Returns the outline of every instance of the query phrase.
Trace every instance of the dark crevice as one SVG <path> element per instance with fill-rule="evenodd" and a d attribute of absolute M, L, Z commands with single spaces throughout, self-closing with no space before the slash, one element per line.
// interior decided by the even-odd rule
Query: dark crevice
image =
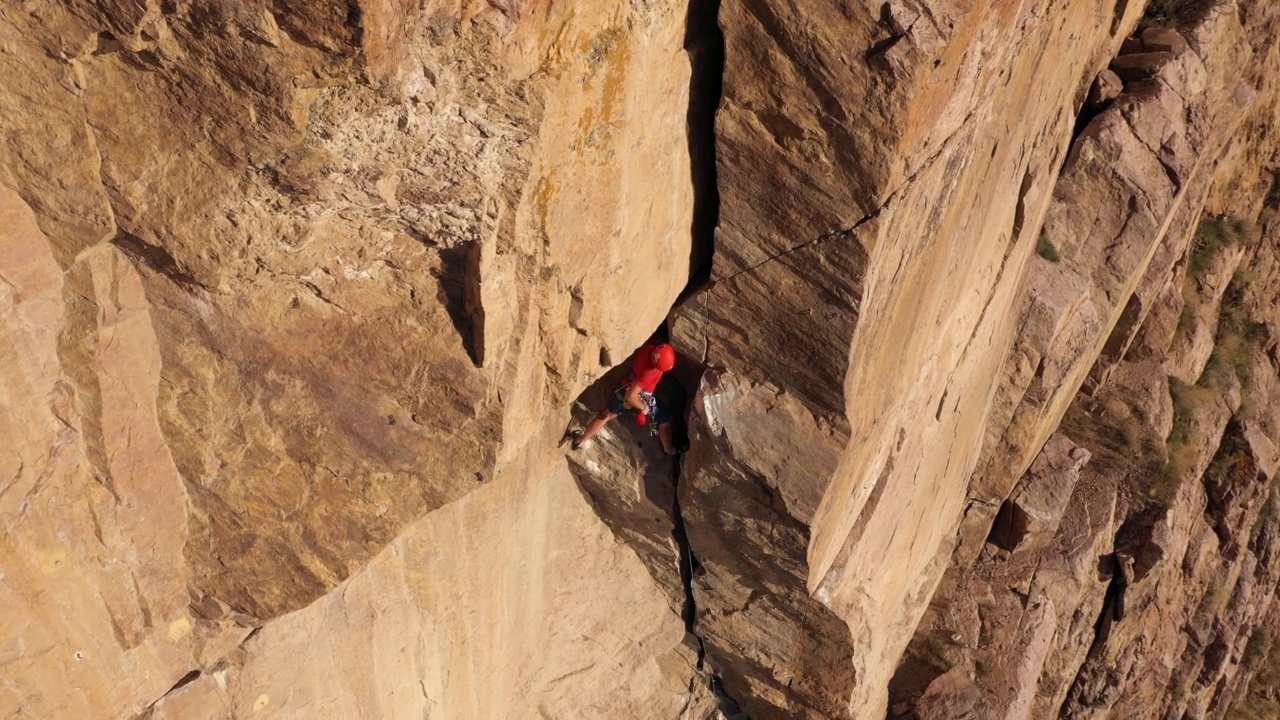
<path fill-rule="evenodd" d="M 201 671 L 197 669 L 193 669 L 187 673 L 172 686 L 166 694 L 167 695 L 176 691 L 196 681 L 201 675 Z"/>
<path fill-rule="evenodd" d="M 1005 499 L 1001 505 L 986 541 L 1006 551 L 1015 550 L 1022 542 L 1028 532 L 1030 517 L 1024 509 L 1010 499 Z"/>
<path fill-rule="evenodd" d="M 352 31 L 353 44 L 357 47 L 362 47 L 364 36 L 363 13 L 359 2 L 349 2 L 347 7 L 346 22 L 346 26 Z"/>
<path fill-rule="evenodd" d="M 1095 105 L 1091 105 L 1087 103 L 1081 105 L 1080 109 L 1076 117 L 1071 136 L 1070 145 L 1074 148 L 1076 144 L 1090 123 L 1113 105 L 1115 101 L 1108 101 Z M 1070 152 L 1066 156 L 1068 157 L 1072 156 Z"/>
<path fill-rule="evenodd" d="M 687 633 L 696 642 L 697 660 L 696 668 L 706 674 L 710 689 L 717 699 L 720 711 L 730 718 L 738 718 L 741 711 L 738 702 L 725 690 L 722 678 L 707 666 L 704 641 L 697 631 L 698 612 L 693 582 L 702 567 L 691 547 L 680 502 L 680 487 L 684 455 L 678 455 L 670 459 L 672 536 L 677 548 L 678 573 L 684 600 L 680 613 Z M 660 400 L 667 406 L 673 417 L 672 439 L 677 448 L 688 448 L 690 443 L 689 418 L 691 407 L 689 388 L 699 388 L 705 367 L 691 358 L 680 358 L 675 369 L 665 375 L 658 389 Z M 664 323 L 655 334 L 655 339 L 667 340 L 669 335 L 668 323 Z"/>
<path fill-rule="evenodd" d="M 139 714 L 135 716 L 135 720 L 146 720 L 154 716 L 155 707 L 163 700 L 175 692 L 199 679 L 202 674 L 201 670 L 193 669 L 185 674 L 164 693 L 149 704 Z"/>
<path fill-rule="evenodd" d="M 1128 10 L 1129 0 L 1118 0 L 1113 11 L 1112 21 L 1110 27 L 1109 34 L 1114 37 L 1118 33 L 1121 28 L 1121 24 Z"/>
<path fill-rule="evenodd" d="M 740 717 L 741 709 L 739 703 L 725 689 L 722 678 L 706 665 L 706 653 L 704 641 L 697 631 L 697 620 L 698 614 L 693 582 L 701 566 L 690 545 L 680 504 L 680 484 L 682 468 L 682 455 L 672 458 L 671 476 L 673 489 L 671 514 L 673 521 L 672 534 L 677 546 L 679 575 L 684 595 L 684 603 L 681 614 L 687 634 L 695 640 L 697 653 L 697 669 L 707 674 L 709 688 L 717 699 L 719 710 L 730 718 Z M 677 419 L 677 426 L 672 430 L 676 444 L 687 446 L 687 418 L 689 409 L 686 403 L 679 407 L 673 405 L 672 409 Z"/>
<path fill-rule="evenodd" d="M 121 233 L 111 240 L 111 243 L 137 262 L 189 289 L 197 287 L 205 290 L 205 286 L 184 270 L 167 250 L 160 246 L 152 244 L 136 236 L 126 233 Z"/>
<path fill-rule="evenodd" d="M 677 300 L 676 306 L 709 284 L 720 204 L 716 163 L 715 120 L 722 96 L 725 47 L 723 35 L 718 22 L 720 0 L 690 0 L 683 47 L 689 55 L 691 70 L 689 100 L 687 112 L 687 135 L 694 199 L 691 233 L 689 276 L 687 286 Z M 671 463 L 673 537 L 677 546 L 678 570 L 684 598 L 681 615 L 686 631 L 697 643 L 697 669 L 704 670 L 705 651 L 702 639 L 696 633 L 697 608 L 692 581 L 699 564 L 690 547 L 679 499 L 679 485 L 681 474 L 681 456 L 676 456 Z M 688 392 L 683 391 L 678 405 L 672 402 L 671 410 L 676 420 L 672 439 L 679 447 L 688 447 Z M 670 335 L 665 322 L 657 333 L 665 339 Z M 713 691 L 718 683 L 712 680 Z"/>
<path fill-rule="evenodd" d="M 1080 145 L 1080 139 L 1094 120 L 1113 107 L 1119 98 L 1103 99 L 1094 92 L 1101 75 L 1100 72 L 1083 85 L 1074 102 L 1077 112 L 1073 126 L 1070 140 L 1068 144 L 1068 151 L 1063 157 L 1060 171 L 1066 168 L 1076 155 Z M 1121 95 L 1127 89 L 1121 86 Z M 1122 5 L 1128 0 L 1122 0 Z"/>
<path fill-rule="evenodd" d="M 1097 623 L 1097 629 L 1094 642 L 1090 649 L 1089 656 L 1094 657 L 1105 643 L 1109 635 L 1111 622 L 1123 619 L 1125 613 L 1124 608 L 1124 596 L 1127 585 L 1125 574 L 1119 570 L 1119 558 L 1115 553 L 1100 559 L 1099 564 L 1105 572 L 1110 572 L 1110 583 L 1104 597 L 1104 608 Z"/>
<path fill-rule="evenodd" d="M 1026 219 L 1026 199 L 1036 178 L 1029 165 L 1024 173 L 1020 186 L 1019 193 L 1015 208 L 1015 214 L 1009 244 L 1011 249 L 1022 235 Z"/>
<path fill-rule="evenodd" d="M 684 592 L 684 604 L 681 614 L 687 632 L 697 640 L 697 668 L 703 669 L 705 651 L 702 640 L 696 633 L 696 601 L 692 585 L 693 576 L 699 564 L 690 547 L 679 502 L 679 483 L 681 472 L 681 463 L 679 457 L 672 460 L 672 481 L 676 491 L 673 495 L 672 515 L 673 519 L 673 535 L 677 545 L 679 573 Z"/>
<path fill-rule="evenodd" d="M 720 202 L 716 164 L 715 121 L 722 95 L 725 46 L 718 20 L 720 0 L 690 0 L 684 42 L 691 66 L 689 102 L 686 118 L 688 148 L 693 189 L 689 274 L 687 285 L 673 305 L 673 309 L 710 285 L 716 230 L 719 223 Z M 721 709 L 729 718 L 741 717 L 738 703 L 725 691 L 721 678 L 707 669 L 704 642 L 697 632 L 698 611 L 692 581 L 702 568 L 691 548 L 680 503 L 681 455 L 670 458 L 669 485 L 665 492 L 645 488 L 643 495 L 655 499 L 670 493 L 671 538 L 675 541 L 677 567 L 682 599 L 679 612 L 686 631 L 696 645 L 696 670 L 704 676 Z M 689 448 L 688 418 L 691 390 L 698 388 L 703 370 L 698 358 L 678 357 L 676 369 L 665 374 L 655 393 L 672 416 L 672 443 L 678 448 Z M 580 472 L 574 474 L 595 509 L 616 532 L 624 531 L 625 521 L 605 508 L 611 501 L 596 495 L 605 489 Z M 578 404 L 596 397 L 598 402 L 586 402 L 587 407 L 598 407 L 617 384 L 622 371 L 620 365 L 583 393 Z M 665 321 L 650 339 L 669 342 L 669 325 Z M 649 568 L 656 575 L 659 569 Z"/>
<path fill-rule="evenodd" d="M 715 233 L 719 220 L 719 198 L 716 163 L 715 120 L 722 96 L 724 60 L 724 39 L 718 24 L 719 0 L 691 0 L 687 17 L 684 48 L 689 55 L 691 70 L 689 101 L 687 113 L 687 137 L 694 197 L 688 284 L 677 304 L 693 294 L 709 282 L 714 251 Z"/>
<path fill-rule="evenodd" d="M 459 335 L 465 350 L 476 367 L 481 367 L 485 359 L 484 336 L 484 314 L 480 296 L 480 246 L 474 243 L 469 245 L 439 249 L 441 266 L 436 275 L 438 283 L 437 299 L 445 309 Z"/>

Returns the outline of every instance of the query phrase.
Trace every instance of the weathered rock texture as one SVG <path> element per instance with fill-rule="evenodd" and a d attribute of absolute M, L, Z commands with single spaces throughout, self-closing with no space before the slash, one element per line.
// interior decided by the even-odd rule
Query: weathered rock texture
<path fill-rule="evenodd" d="M 762 716 L 883 713 L 889 676 L 944 569 L 964 503 L 965 482 L 978 457 L 1000 369 L 1016 329 L 1014 320 L 1032 252 L 1068 145 L 1078 98 L 1141 10 L 1117 19 L 1100 3 L 996 5 L 888 4 L 881 13 L 828 10 L 820 19 L 787 4 L 760 2 L 721 10 L 727 57 L 723 106 L 717 124 L 721 212 L 711 288 L 679 315 L 675 329 L 683 347 L 762 393 L 789 399 L 781 408 L 749 403 L 733 421 L 722 416 L 714 388 L 705 388 L 698 421 L 708 434 L 718 426 L 759 424 L 769 412 L 811 418 L 824 429 L 782 450 L 793 457 L 832 456 L 835 462 L 806 474 L 807 494 L 822 496 L 819 505 L 797 513 L 790 500 L 774 502 L 775 526 L 800 525 L 784 536 L 768 523 L 753 523 L 704 548 L 690 532 L 694 554 L 707 565 L 718 548 L 732 549 L 721 561 L 731 568 L 791 556 L 785 603 L 789 619 L 744 622 L 746 637 L 725 645 L 719 661 L 733 667 L 745 643 L 768 655 L 780 634 L 783 647 L 817 645 L 852 662 L 853 674 L 839 664 L 823 664 L 809 694 L 787 693 L 754 708 Z M 761 483 L 783 497 L 792 493 L 769 471 L 773 456 L 747 446 L 716 461 L 740 465 L 745 497 Z M 723 600 L 698 627 L 715 626 L 721 614 L 751 613 L 711 577 L 694 589 Z M 812 604 L 851 627 L 847 640 L 808 620 Z M 751 669 L 779 687 L 792 681 L 786 661 L 778 669 Z M 707 470 L 713 485 L 727 473 L 718 466 Z M 1072 51 L 1051 55 L 1043 49 L 1068 45 Z M 723 501 L 705 512 L 723 513 Z"/>
<path fill-rule="evenodd" d="M 714 451 L 691 453 L 680 485 L 692 552 L 709 572 L 695 579 L 699 633 L 728 692 L 756 717 L 867 717 L 885 713 L 893 671 L 941 581 L 945 597 L 976 592 L 963 573 L 982 549 L 1005 500 L 1034 549 L 1053 561 L 1061 599 L 1028 598 L 1027 582 L 1019 579 L 1021 628 L 1007 643 L 1021 654 L 999 694 L 979 684 L 981 705 L 1017 716 L 1044 717 L 1058 705 L 1038 705 L 1037 693 L 1065 694 L 1068 688 L 1036 684 L 1047 665 L 1068 685 L 1079 662 L 1060 647 L 1073 615 L 1089 616 L 1074 632 L 1092 639 L 1097 587 L 1081 584 L 1111 545 L 1072 539 L 1112 534 L 1134 508 L 1100 501 L 1119 478 L 1091 481 L 1083 510 L 1071 510 L 1071 487 L 1017 486 L 1082 387 L 1095 395 L 1108 385 L 1153 304 L 1181 283 L 1190 235 L 1212 190 L 1217 214 L 1256 216 L 1274 143 L 1273 20 L 1264 8 L 1215 14 L 1187 40 L 1170 30 L 1125 42 L 1143 8 L 1086 2 L 1008 5 L 886 4 L 877 15 L 760 2 L 721 10 L 727 52 L 724 101 L 717 125 L 721 212 L 711 288 L 677 314 L 676 338 L 711 367 L 694 408 L 694 430 Z M 732 443 L 732 427 L 817 426 L 781 443 Z M 1097 97 L 1078 120 L 1075 112 L 1108 64 L 1125 91 Z M 1077 460 L 1057 459 L 1026 482 L 1076 467 Z M 1181 355 L 1146 369 L 1162 383 Z M 1134 672 L 1158 695 L 1168 677 Z M 1202 367 L 1214 345 L 1211 330 L 1204 336 Z M 954 548 L 957 579 L 943 581 Z M 831 631 L 833 613 L 851 632 Z"/>
<path fill-rule="evenodd" d="M 1002 708 L 991 717 L 1221 717 L 1243 694 L 1243 684 L 1264 656 L 1277 569 L 1271 557 L 1270 479 L 1274 476 L 1274 366 L 1262 359 L 1275 348 L 1266 320 L 1275 313 L 1269 269 L 1276 242 L 1267 185 L 1259 170 L 1274 148 L 1277 101 L 1269 75 L 1279 60 L 1273 41 L 1275 17 L 1263 12 L 1243 27 L 1226 13 L 1189 32 L 1190 45 L 1167 33 L 1143 33 L 1144 41 L 1169 43 L 1176 51 L 1092 118 L 1073 146 L 1048 215 L 1044 236 L 1061 257 L 1056 263 L 1035 259 L 1023 334 L 1001 388 L 1004 425 L 990 426 L 986 458 L 970 486 L 971 503 L 951 567 L 895 676 L 893 713 L 907 715 L 944 674 L 966 667 L 980 689 L 967 708 Z M 1233 215 L 1244 228 L 1235 246 L 1215 234 L 1223 223 L 1202 217 L 1202 206 Z M 1039 455 L 1012 487 L 1008 483 L 1026 446 Z M 1036 436 L 1057 426 L 1062 402 L 1073 402 L 1058 435 L 1041 444 Z M 1257 74 L 1240 78 L 1242 61 Z"/>
<path fill-rule="evenodd" d="M 0 625 L 0 716 L 29 718 L 520 718 L 1224 717 L 1274 714 L 1280 671 L 1276 471 L 1280 463 L 1280 194 L 1273 177 L 1280 137 L 1280 12 L 1260 0 L 1234 0 L 1177 28 L 1148 26 L 1142 3 L 1095 0 L 678 3 L 668 0 L 589 3 L 363 0 L 329 3 L 25 0 L 0 9 Z M 690 449 L 676 462 L 625 418 L 575 454 L 559 443 L 566 419 L 584 421 L 622 381 L 630 353 L 659 328 L 684 356 L 661 390 Z"/>
<path fill-rule="evenodd" d="M 169 691 L 224 698 L 233 716 L 252 714 L 259 685 L 276 715 L 401 715 L 417 696 L 449 716 L 505 716 L 508 701 L 544 701 L 553 717 L 607 708 L 680 706 L 674 690 L 689 694 L 695 669 L 670 670 L 684 633 L 656 584 L 592 522 L 554 447 L 570 400 L 657 327 L 690 275 L 692 190 L 685 124 L 690 67 L 683 51 L 685 6 L 664 2 L 583 7 L 363 2 L 344 3 L 21 3 L 1 9 L 0 174 L 4 218 L 0 238 L 4 339 L 0 592 L 7 608 L 0 637 L 0 716 L 125 717 L 150 711 L 196 715 L 154 702 Z M 354 624 L 347 639 L 326 627 L 334 611 L 379 612 L 392 604 L 444 629 L 409 665 Z M 386 544 L 424 521 L 421 552 L 449 555 L 457 573 L 444 587 L 406 587 L 378 569 L 396 554 Z M 316 638 L 360 647 L 299 657 L 268 621 L 315 623 Z M 479 586 L 491 593 L 494 613 L 548 595 L 505 621 L 523 634 L 509 644 L 471 632 L 508 632 L 473 612 Z M 432 513 L 482 489 L 511 515 L 458 507 L 453 521 Z M 650 640 L 613 627 L 612 641 L 589 627 L 635 601 L 629 614 Z M 592 663 L 631 680 L 624 691 L 575 674 Z M 592 553 L 623 574 L 612 579 L 568 559 Z M 331 683 L 336 672 L 356 682 L 356 666 L 370 674 L 364 686 Z M 569 636 L 574 611 L 597 614 Z M 599 703 L 568 689 L 596 683 Z M 418 681 L 437 670 L 450 689 Z M 634 668 L 617 653 L 618 642 L 633 648 Z M 299 687 L 293 696 L 275 690 L 274 681 Z M 491 695 L 490 681 L 505 685 L 510 696 Z M 443 579 L 445 567 L 414 569 Z"/>

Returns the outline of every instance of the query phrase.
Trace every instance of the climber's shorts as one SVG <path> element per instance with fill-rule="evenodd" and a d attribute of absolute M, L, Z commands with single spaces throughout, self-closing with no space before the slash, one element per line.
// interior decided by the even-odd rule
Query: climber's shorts
<path fill-rule="evenodd" d="M 672 418 L 662 405 L 651 395 L 642 391 L 641 396 L 647 400 L 650 408 L 650 419 L 660 425 L 670 422 Z M 610 401 L 608 410 L 615 415 L 619 415 L 629 411 L 625 406 L 626 387 L 617 389 Z"/>

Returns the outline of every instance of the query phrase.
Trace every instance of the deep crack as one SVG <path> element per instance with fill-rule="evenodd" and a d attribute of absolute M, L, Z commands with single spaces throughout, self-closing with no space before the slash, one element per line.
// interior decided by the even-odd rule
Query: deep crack
<path fill-rule="evenodd" d="M 147 705 L 140 717 L 148 717 L 159 703 L 177 691 L 194 682 L 200 678 L 203 673 L 198 669 L 193 669 L 185 674 L 172 685 L 167 691 Z"/>
<path fill-rule="evenodd" d="M 694 209 L 691 229 L 690 274 L 687 286 L 677 301 L 677 305 L 707 286 L 711 279 L 716 229 L 718 225 L 720 204 L 716 163 L 715 118 L 722 98 L 725 44 L 718 20 L 720 0 L 691 0 L 686 21 L 685 49 L 689 53 L 691 66 L 689 105 L 687 117 L 689 151 L 694 189 Z M 684 599 L 680 614 L 687 633 L 696 643 L 697 671 L 706 672 L 705 645 L 697 630 L 697 608 L 692 579 L 699 563 L 690 546 L 680 502 L 681 455 L 672 458 L 672 535 L 677 547 L 678 571 Z M 738 704 L 724 693 L 722 684 L 716 675 L 707 672 L 711 691 L 717 696 L 722 712 L 736 713 Z M 684 444 L 688 444 L 687 417 L 690 407 L 686 404 L 683 414 L 686 418 Z M 701 362 L 705 363 L 707 350 L 704 346 Z"/>
<path fill-rule="evenodd" d="M 677 544 L 679 574 L 684 593 L 684 603 L 681 614 L 687 633 L 696 641 L 697 657 L 696 669 L 707 674 L 710 689 L 716 698 L 720 711 L 732 719 L 741 712 L 739 702 L 727 692 L 720 676 L 706 666 L 704 641 L 697 631 L 697 604 L 692 582 L 694 573 L 699 565 L 689 543 L 679 499 L 679 486 L 682 468 L 681 456 L 672 458 L 672 481 L 673 487 L 672 500 L 673 536 Z"/>
<path fill-rule="evenodd" d="M 690 548 L 679 500 L 679 485 L 681 473 L 681 459 L 677 457 L 672 459 L 673 502 L 672 506 L 673 534 L 677 547 L 678 559 L 678 570 L 684 594 L 684 603 L 681 614 L 687 632 L 697 640 L 697 669 L 703 669 L 705 654 L 702 638 L 696 634 L 696 599 L 693 591 L 692 580 L 696 560 Z"/>
<path fill-rule="evenodd" d="M 691 68 L 689 103 L 687 113 L 687 138 L 694 197 L 688 286 L 681 297 L 687 297 L 708 282 L 711 272 L 715 231 L 719 218 L 719 197 L 716 166 L 715 119 L 722 97 L 724 58 L 724 39 L 718 24 L 719 0 L 691 0 L 687 16 L 684 48 L 688 54 Z"/>

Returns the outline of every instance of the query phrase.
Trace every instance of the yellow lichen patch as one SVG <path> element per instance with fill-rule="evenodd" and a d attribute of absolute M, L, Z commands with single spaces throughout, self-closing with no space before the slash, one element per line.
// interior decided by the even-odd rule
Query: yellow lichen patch
<path fill-rule="evenodd" d="M 594 107 L 588 107 L 580 121 L 581 147 L 596 149 L 608 144 L 612 137 L 612 131 L 616 123 L 615 114 L 619 107 L 626 83 L 628 65 L 630 57 L 629 36 L 619 28 L 611 28 L 598 34 L 589 40 L 585 37 L 579 41 L 579 48 L 585 55 L 586 73 L 583 78 L 583 88 L 589 88 L 602 71 L 603 79 L 599 86 L 598 110 Z"/>
<path fill-rule="evenodd" d="M 578 124 L 579 141 L 574 145 L 578 155 L 581 155 L 584 146 L 590 146 L 588 138 L 592 131 L 596 117 L 594 106 L 587 106 L 584 110 Z"/>
<path fill-rule="evenodd" d="M 625 83 L 630 56 L 628 36 L 621 33 L 613 46 L 608 59 L 609 63 L 604 79 L 601 100 L 601 121 L 605 123 L 611 122 L 622 95 Z"/>
<path fill-rule="evenodd" d="M 546 235 L 549 224 L 550 205 L 558 189 L 552 179 L 552 175 L 548 174 L 539 180 L 533 196 L 534 204 L 538 218 L 538 228 L 542 235 Z"/>
<path fill-rule="evenodd" d="M 579 43 L 579 51 L 585 54 L 585 60 L 587 71 L 583 81 L 584 86 L 588 85 L 602 67 L 607 63 L 611 64 L 613 60 L 612 56 L 619 45 L 620 41 L 625 42 L 625 37 L 620 28 L 614 27 L 603 31 L 588 40 L 584 35 Z"/>
<path fill-rule="evenodd" d="M 59 571 L 65 567 L 67 563 L 67 559 L 65 551 L 60 551 L 41 553 L 38 561 L 41 571 L 46 574 L 52 574 Z"/>
<path fill-rule="evenodd" d="M 191 620 L 185 615 L 171 623 L 168 627 L 168 637 L 174 641 L 180 640 L 188 635 L 192 628 Z"/>
<path fill-rule="evenodd" d="M 538 46 L 540 50 L 541 60 L 539 70 L 557 76 L 563 69 L 566 46 L 565 38 L 573 24 L 575 13 L 574 9 L 570 8 L 563 21 L 557 24 L 550 23 L 543 25 L 538 35 Z"/>

